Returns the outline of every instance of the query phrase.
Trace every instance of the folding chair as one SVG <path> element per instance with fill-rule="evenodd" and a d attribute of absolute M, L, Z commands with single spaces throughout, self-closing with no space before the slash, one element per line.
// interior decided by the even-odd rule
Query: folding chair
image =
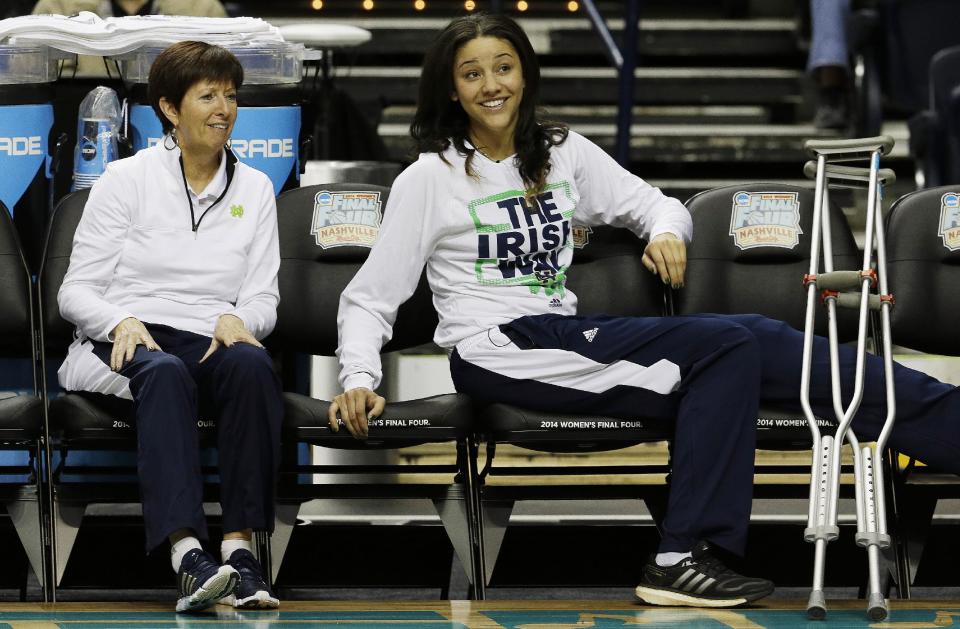
<path fill-rule="evenodd" d="M 304 444 L 351 450 L 397 449 L 428 443 L 456 443 L 456 465 L 314 465 L 299 463 L 290 455 L 282 461 L 276 529 L 272 539 L 272 577 L 276 577 L 302 503 L 313 498 L 356 498 L 380 500 L 390 498 L 430 498 L 473 585 L 475 598 L 483 599 L 482 561 L 477 494 L 476 443 L 472 438 L 473 420 L 471 403 L 464 395 L 450 394 L 400 402 L 388 400 L 385 412 L 369 426 L 369 439 L 358 441 L 343 427 L 336 434 L 330 429 L 327 415 L 330 402 L 291 391 L 285 393 L 284 444 Z M 281 258 L 279 285 L 281 295 L 277 325 L 268 343 L 281 357 L 287 371 L 300 354 L 333 356 L 338 345 L 337 316 L 340 294 L 364 262 L 377 232 L 390 189 L 374 185 L 343 183 L 311 186 L 285 192 L 277 199 Z M 386 353 L 430 343 L 438 322 L 430 291 L 423 277 L 418 288 L 398 312 L 391 341 L 383 348 Z M 300 481 L 302 475 L 315 473 L 332 474 L 375 474 L 374 481 L 321 484 Z M 437 483 L 403 481 L 411 473 L 443 475 Z M 334 206 L 349 207 L 350 211 L 333 215 L 325 211 Z M 383 479 L 383 475 L 396 475 L 395 480 Z"/>
<path fill-rule="evenodd" d="M 48 555 L 49 540 L 42 484 L 42 470 L 45 463 L 43 434 L 44 418 L 42 401 L 38 394 L 35 358 L 36 354 L 31 279 L 10 212 L 0 202 L 0 358 L 29 362 L 33 375 L 32 390 L 26 391 L 0 390 L 0 450 L 6 451 L 4 464 L 0 464 L 0 497 L 26 552 L 29 563 L 43 586 L 44 600 L 49 600 Z M 29 460 L 22 463 L 17 453 Z M 0 386 L 8 385 L 0 379 Z"/>
<path fill-rule="evenodd" d="M 745 183 L 707 190 L 692 197 L 685 203 L 693 218 L 694 238 L 687 250 L 688 262 L 685 286 L 672 297 L 675 313 L 681 315 L 704 313 L 733 314 L 759 314 L 786 322 L 796 329 L 803 329 L 805 298 L 797 280 L 807 271 L 810 256 L 813 210 L 813 191 L 808 188 L 776 183 Z M 778 450 L 810 448 L 812 443 L 806 420 L 802 412 L 778 408 L 762 403 L 757 426 L 758 448 Z M 854 237 L 839 208 L 831 214 L 835 258 L 838 264 L 853 265 L 858 251 Z M 841 337 L 845 342 L 855 338 L 855 319 L 844 312 L 840 327 Z M 817 322 L 816 332 L 826 336 L 826 322 Z M 779 496 L 790 488 L 779 485 L 773 492 Z M 820 426 L 829 430 L 832 424 L 821 417 Z M 761 485 L 757 493 L 765 493 Z"/>
<path fill-rule="evenodd" d="M 917 181 L 919 187 L 938 187 L 952 181 L 960 180 L 960 46 L 953 46 L 935 53 L 929 65 L 930 98 L 928 108 L 915 114 L 908 122 L 910 134 L 910 152 L 917 165 Z"/>
<path fill-rule="evenodd" d="M 899 346 L 936 355 L 960 356 L 960 339 L 955 330 L 955 318 L 960 309 L 960 295 L 956 289 L 960 280 L 960 184 L 918 191 L 903 196 L 893 204 L 887 216 L 887 262 L 890 289 L 898 299 L 891 318 L 893 338 Z M 897 520 L 896 529 L 903 540 L 902 544 L 908 571 L 904 586 L 908 591 L 918 567 L 939 499 L 960 498 L 960 484 L 955 474 L 947 474 L 911 459 L 901 470 L 899 465 L 894 470 L 897 503 L 895 513 Z"/>

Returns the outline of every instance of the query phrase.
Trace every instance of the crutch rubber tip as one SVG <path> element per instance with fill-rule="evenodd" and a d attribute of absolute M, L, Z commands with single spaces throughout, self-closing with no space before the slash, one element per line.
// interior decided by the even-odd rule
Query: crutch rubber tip
<path fill-rule="evenodd" d="M 808 619 L 813 620 L 825 620 L 827 613 L 825 607 L 817 606 L 812 607 L 807 607 L 807 615 Z"/>
<path fill-rule="evenodd" d="M 812 591 L 808 600 L 807 609 L 807 617 L 812 620 L 822 620 L 826 618 L 826 607 L 825 596 L 822 590 L 818 591 Z"/>
<path fill-rule="evenodd" d="M 888 614 L 888 611 L 886 603 L 882 595 L 878 593 L 873 593 L 868 598 L 868 605 L 867 614 L 870 620 L 874 622 L 882 621 L 886 619 Z"/>

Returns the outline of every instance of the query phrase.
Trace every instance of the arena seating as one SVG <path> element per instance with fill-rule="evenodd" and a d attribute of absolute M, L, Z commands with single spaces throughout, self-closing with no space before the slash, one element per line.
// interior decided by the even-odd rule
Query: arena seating
<path fill-rule="evenodd" d="M 688 249 L 687 281 L 676 300 L 678 315 L 706 312 L 728 314 L 759 314 L 784 321 L 798 330 L 804 330 L 807 295 L 801 280 L 809 271 L 814 201 L 814 189 L 773 183 L 747 183 L 708 190 L 694 196 L 686 203 L 693 217 L 695 238 Z M 808 423 L 795 398 L 777 403 L 776 399 L 762 401 L 757 427 L 757 448 L 763 450 L 807 450 L 812 444 Z M 799 220 L 795 225 L 784 222 L 779 214 L 756 227 L 766 231 L 759 242 L 751 240 L 738 245 L 736 240 L 755 238 L 748 233 L 736 234 L 735 214 L 737 199 L 744 193 L 755 195 L 764 193 L 778 195 L 769 203 L 796 204 Z M 841 209 L 831 200 L 830 211 L 834 269 L 861 269 L 862 255 Z M 754 497 L 782 498 L 808 495 L 808 484 L 798 485 L 782 475 L 792 472 L 809 473 L 809 466 L 798 470 L 788 465 L 757 466 L 756 477 L 766 479 L 755 484 Z M 855 311 L 839 309 L 838 342 L 856 341 L 858 316 Z M 827 336 L 826 312 L 818 307 L 815 329 L 816 334 Z M 835 432 L 835 417 L 818 418 L 818 427 L 827 435 Z M 905 564 L 897 563 L 890 571 L 905 573 Z M 842 485 L 845 495 L 852 495 L 853 486 Z M 888 473 L 884 476 L 889 484 L 892 475 Z M 775 237 L 768 234 L 771 230 L 779 232 Z"/>
<path fill-rule="evenodd" d="M 887 244 L 889 288 L 898 301 L 892 313 L 891 336 L 896 345 L 936 355 L 960 356 L 960 339 L 953 329 L 954 318 L 960 310 L 960 297 L 956 289 L 960 274 L 960 185 L 921 190 L 902 197 L 894 203 L 887 217 Z M 911 459 L 899 468 L 894 478 L 897 491 L 898 528 L 905 539 L 909 562 L 911 583 L 916 576 L 927 540 L 930 535 L 934 511 L 940 498 L 960 498 L 960 486 L 955 475 L 942 473 Z"/>
<path fill-rule="evenodd" d="M 922 187 L 935 188 L 960 179 L 960 90 L 960 46 L 954 46 L 937 52 L 930 62 L 930 96 L 928 108 L 918 113 L 909 120 L 910 136 L 910 151 L 917 164 L 918 182 Z"/>
<path fill-rule="evenodd" d="M 801 280 L 809 269 L 814 194 L 811 188 L 772 183 L 745 183 L 705 191 L 692 197 L 686 204 L 693 218 L 695 238 L 689 247 L 686 283 L 675 299 L 676 314 L 714 313 L 725 314 L 759 314 L 785 321 L 796 329 L 803 330 L 807 297 Z M 763 406 L 758 421 L 758 442 L 770 449 L 789 447 L 810 448 L 810 435 L 806 420 L 801 411 L 786 412 L 773 406 Z M 794 202 L 799 215 L 798 224 L 775 223 L 782 220 L 781 215 L 755 227 L 759 230 L 779 232 L 774 236 L 733 233 L 751 227 L 734 225 L 736 198 L 743 193 L 748 195 L 775 194 L 779 197 L 767 202 L 787 209 L 786 215 L 790 217 Z M 833 204 L 830 221 L 834 238 L 834 263 L 837 270 L 859 268 L 862 261 L 852 234 L 839 207 Z M 856 318 L 853 312 L 840 311 L 840 343 L 856 339 Z M 815 331 L 825 337 L 827 330 L 825 314 L 819 311 Z M 824 418 L 819 424 L 828 429 L 832 424 Z M 796 400 L 788 400 L 789 406 L 795 408 Z M 739 237 L 746 242 L 737 244 Z"/>

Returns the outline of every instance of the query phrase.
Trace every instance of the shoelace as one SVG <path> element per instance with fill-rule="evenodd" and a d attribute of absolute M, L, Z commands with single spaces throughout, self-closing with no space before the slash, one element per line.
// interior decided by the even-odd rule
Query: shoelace
<path fill-rule="evenodd" d="M 216 566 L 216 565 L 209 557 L 206 553 L 197 553 L 193 565 L 189 569 L 190 572 L 198 572 L 202 573 Z"/>
<path fill-rule="evenodd" d="M 716 578 L 720 576 L 728 576 L 734 573 L 717 558 L 707 552 L 705 552 L 695 559 L 691 558 L 685 561 L 698 567 L 700 571 L 711 577 Z"/>

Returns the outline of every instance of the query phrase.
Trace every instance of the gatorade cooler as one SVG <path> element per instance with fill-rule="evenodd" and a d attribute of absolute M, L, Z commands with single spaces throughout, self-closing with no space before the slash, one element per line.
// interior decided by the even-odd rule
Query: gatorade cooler
<path fill-rule="evenodd" d="M 244 70 L 244 83 L 239 92 L 238 118 L 233 131 L 230 146 L 241 161 L 267 174 L 273 182 L 275 193 L 299 186 L 299 140 L 301 121 L 300 109 L 303 48 L 301 44 L 275 43 L 229 49 L 239 60 Z M 118 58 L 121 75 L 130 88 L 129 130 L 134 152 L 162 141 L 162 126 L 148 101 L 147 88 L 150 66 L 164 48 L 158 47 L 145 47 Z"/>
<path fill-rule="evenodd" d="M 31 269 L 35 272 L 39 266 L 44 229 L 49 209 L 48 165 L 49 161 L 49 137 L 53 123 L 53 83 L 57 76 L 56 60 L 47 47 L 0 45 L 0 174 L 0 200 L 12 214 Z"/>

